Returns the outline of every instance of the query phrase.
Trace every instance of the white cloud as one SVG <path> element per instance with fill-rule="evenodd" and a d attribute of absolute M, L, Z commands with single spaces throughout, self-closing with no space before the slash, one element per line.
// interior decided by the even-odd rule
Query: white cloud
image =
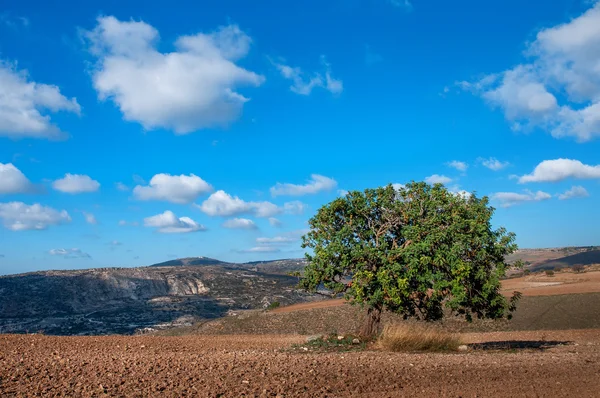
<path fill-rule="evenodd" d="M 129 187 L 123 183 L 121 182 L 117 182 L 115 185 L 116 189 L 123 192 L 128 191 L 129 191 Z"/>
<path fill-rule="evenodd" d="M 501 207 L 508 207 L 519 204 L 525 202 L 537 202 L 547 200 L 551 198 L 551 195 L 545 192 L 541 191 L 533 192 L 526 190 L 525 193 L 505 192 L 499 192 L 491 195 L 492 199 L 493 199 L 499 202 Z"/>
<path fill-rule="evenodd" d="M 281 209 L 276 205 L 270 202 L 264 201 L 262 202 L 248 202 L 255 215 L 258 217 L 270 217 L 281 213 Z"/>
<path fill-rule="evenodd" d="M 30 22 L 28 18 L 21 16 L 12 15 L 7 12 L 2 12 L 0 15 L 0 24 L 3 24 L 10 28 L 15 29 L 26 27 L 30 26 Z"/>
<path fill-rule="evenodd" d="M 213 194 L 200 205 L 196 205 L 201 211 L 210 216 L 223 216 L 225 217 L 243 214 L 253 214 L 257 217 L 270 217 L 281 213 L 282 209 L 270 202 L 247 202 L 236 196 L 235 197 L 228 194 L 224 190 L 219 190 Z"/>
<path fill-rule="evenodd" d="M 455 160 L 452 161 L 447 163 L 446 164 L 446 165 L 457 170 L 465 172 L 468 168 L 468 164 L 464 162 Z"/>
<path fill-rule="evenodd" d="M 126 120 L 139 122 L 147 129 L 163 128 L 172 130 L 178 134 L 186 134 L 200 129 L 226 125 L 237 119 L 248 99 L 235 90 L 241 86 L 259 86 L 265 80 L 262 76 L 238 66 L 235 62 L 248 54 L 252 40 L 235 25 L 224 26 L 211 33 L 200 33 L 188 36 L 180 36 L 175 42 L 175 51 L 166 53 L 159 52 L 156 48 L 160 35 L 154 27 L 142 21 L 120 21 L 113 16 L 98 17 L 98 23 L 94 30 L 87 33 L 92 53 L 99 58 L 93 74 L 93 84 L 101 100 L 111 99 L 120 109 Z"/>
<path fill-rule="evenodd" d="M 0 163 L 0 194 L 8 194 L 29 193 L 33 191 L 33 186 L 26 176 L 17 168 L 12 163 L 4 164 Z"/>
<path fill-rule="evenodd" d="M 397 183 L 392 183 L 392 187 L 397 191 L 399 191 L 405 188 L 405 184 Z"/>
<path fill-rule="evenodd" d="M 62 95 L 57 86 L 38 83 L 31 81 L 26 71 L 18 71 L 15 66 L 0 60 L 0 111 L 0 135 L 15 139 L 22 138 L 37 138 L 58 139 L 66 137 L 65 133 L 52 123 L 48 114 L 63 111 L 80 114 L 80 107 L 75 98 L 69 99 Z"/>
<path fill-rule="evenodd" d="M 11 202 L 7 203 L 0 203 L 0 219 L 5 227 L 13 231 L 32 230 L 43 230 L 52 225 L 57 225 L 70 222 L 71 218 L 65 210 L 59 211 L 52 208 L 43 206 L 39 204 L 27 205 L 21 202 Z"/>
<path fill-rule="evenodd" d="M 63 248 L 59 249 L 52 249 L 48 252 L 50 255 L 59 256 L 63 257 L 67 259 L 76 258 L 92 258 L 89 254 L 82 251 L 80 249 L 76 248 L 66 249 Z"/>
<path fill-rule="evenodd" d="M 439 183 L 442 184 L 446 184 L 452 182 L 452 179 L 448 177 L 443 175 L 433 174 L 433 175 L 426 177 L 425 180 L 428 184 L 435 184 Z"/>
<path fill-rule="evenodd" d="M 297 94 L 304 95 L 310 95 L 313 89 L 317 87 L 323 88 L 333 94 L 339 94 L 343 92 L 343 81 L 333 78 L 331 72 L 331 65 L 327 62 L 325 57 L 321 56 L 321 62 L 325 69 L 324 73 L 319 72 L 311 73 L 307 73 L 298 67 L 292 67 L 283 63 L 277 62 L 270 60 L 284 78 L 292 81 L 290 88 L 291 91 Z"/>
<path fill-rule="evenodd" d="M 282 236 L 278 236 L 270 238 L 264 237 L 260 237 L 256 239 L 256 242 L 260 245 L 272 245 L 287 244 L 292 243 L 298 240 L 297 238 L 288 237 Z"/>
<path fill-rule="evenodd" d="M 532 173 L 519 177 L 519 183 L 540 182 L 556 182 L 570 178 L 579 179 L 600 179 L 600 165 L 592 166 L 584 164 L 577 160 L 559 158 L 554 160 L 546 160 L 537 165 Z"/>
<path fill-rule="evenodd" d="M 329 191 L 334 189 L 337 187 L 337 183 L 334 179 L 313 173 L 310 180 L 305 185 L 301 185 L 286 183 L 278 183 L 270 189 L 271 196 L 281 196 L 285 195 L 290 196 L 300 196 L 310 194 L 315 194 L 324 191 Z"/>
<path fill-rule="evenodd" d="M 125 220 L 120 220 L 118 223 L 119 226 L 137 226 L 140 224 L 136 221 L 128 222 Z"/>
<path fill-rule="evenodd" d="M 464 199 L 467 199 L 471 197 L 472 195 L 472 193 L 465 190 L 460 189 L 460 186 L 456 185 L 455 185 L 448 188 L 449 192 L 453 193 L 454 195 L 459 196 Z"/>
<path fill-rule="evenodd" d="M 157 231 L 161 233 L 186 233 L 207 230 L 204 226 L 197 223 L 189 217 L 182 217 L 178 218 L 172 211 L 165 211 L 164 213 L 149 217 L 144 219 L 144 225 L 147 227 L 152 227 L 157 228 Z"/>
<path fill-rule="evenodd" d="M 137 185 L 133 190 L 134 197 L 139 200 L 154 200 L 167 201 L 172 203 L 183 204 L 191 203 L 202 194 L 212 191 L 212 186 L 202 179 L 194 174 L 187 175 L 179 175 L 179 176 L 161 173 L 153 176 L 148 186 Z"/>
<path fill-rule="evenodd" d="M 588 192 L 584 187 L 580 186 L 573 186 L 572 188 L 568 190 L 563 193 L 558 195 L 559 200 L 566 200 L 576 198 L 582 198 L 590 196 Z"/>
<path fill-rule="evenodd" d="M 493 157 L 491 157 L 486 159 L 484 158 L 479 158 L 478 161 L 485 167 L 489 169 L 494 171 L 498 171 L 503 169 L 509 166 L 511 164 L 508 162 L 503 162 Z"/>
<path fill-rule="evenodd" d="M 121 246 L 122 244 L 122 242 L 115 240 L 111 240 L 113 241 L 109 242 L 109 245 L 114 246 Z"/>
<path fill-rule="evenodd" d="M 52 186 L 55 190 L 66 193 L 73 194 L 97 192 L 100 186 L 99 182 L 92 179 L 88 175 L 83 175 L 71 174 L 67 173 L 64 178 L 56 180 L 52 183 Z"/>
<path fill-rule="evenodd" d="M 346 196 L 349 192 L 349 191 L 343 189 L 339 189 L 337 192 L 340 197 L 342 197 Z"/>
<path fill-rule="evenodd" d="M 256 225 L 253 221 L 249 219 L 239 218 L 234 218 L 228 220 L 224 222 L 222 226 L 225 228 L 234 229 L 257 229 Z"/>
<path fill-rule="evenodd" d="M 600 66 L 600 2 L 596 2 L 588 11 L 568 22 L 539 31 L 534 41 L 528 44 L 526 53 L 528 61 L 509 70 L 488 76 L 474 83 L 458 82 L 460 87 L 474 92 L 488 101 L 493 106 L 501 108 L 515 129 L 538 127 L 547 130 L 555 138 L 572 137 L 581 142 L 589 141 L 600 136 Z"/>
<path fill-rule="evenodd" d="M 285 213 L 295 215 L 300 215 L 304 213 L 307 207 L 307 205 L 299 201 L 293 201 L 291 202 L 286 202 L 283 207 L 285 212 Z"/>
<path fill-rule="evenodd" d="M 97 221 L 94 215 L 90 213 L 84 212 L 83 213 L 83 214 L 87 223 L 89 224 L 96 225 L 97 223 Z"/>
<path fill-rule="evenodd" d="M 282 226 L 282 222 L 278 219 L 273 217 L 270 217 L 268 220 L 270 225 L 274 227 L 278 228 Z"/>

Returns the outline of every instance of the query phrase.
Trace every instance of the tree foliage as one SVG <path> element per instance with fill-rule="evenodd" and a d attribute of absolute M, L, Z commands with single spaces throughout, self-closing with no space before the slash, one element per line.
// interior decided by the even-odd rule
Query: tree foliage
<path fill-rule="evenodd" d="M 440 184 L 432 185 L 413 182 L 397 190 L 392 186 L 351 192 L 322 207 L 309 222 L 310 230 L 303 238 L 303 248 L 312 249 L 312 254 L 306 254 L 308 264 L 299 285 L 312 292 L 325 288 L 331 295 L 342 294 L 352 303 L 366 306 L 369 314 L 362 334 L 372 334 L 378 326 L 381 311 L 386 310 L 422 320 L 437 320 L 443 317 L 446 309 L 471 321 L 472 317 L 498 319 L 510 315 L 519 297 L 518 292 L 508 301 L 500 292 L 500 278 L 504 276 L 506 268 L 505 256 L 516 250 L 515 235 L 502 228 L 494 230 L 490 223 L 495 208 L 489 206 L 487 197 L 478 198 L 474 195 L 452 193 Z"/>

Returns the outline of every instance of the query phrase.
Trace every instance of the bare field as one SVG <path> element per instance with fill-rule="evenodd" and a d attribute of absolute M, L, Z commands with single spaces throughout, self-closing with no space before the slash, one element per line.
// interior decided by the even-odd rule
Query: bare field
<path fill-rule="evenodd" d="M 543 296 L 600 292 L 600 272 L 596 271 L 588 272 L 583 273 L 563 272 L 557 272 L 552 276 L 547 276 L 544 274 L 537 274 L 511 279 L 504 280 L 502 283 L 502 291 L 509 295 L 511 292 L 516 290 L 522 292 L 524 296 Z"/>
<path fill-rule="evenodd" d="M 549 348 L 501 351 L 471 350 L 464 353 L 436 354 L 403 354 L 373 351 L 342 353 L 295 353 L 286 349 L 293 343 L 303 343 L 302 336 L 249 336 L 243 335 L 211 336 L 161 337 L 152 336 L 60 337 L 32 335 L 0 335 L 0 394 L 4 397 L 58 396 L 199 397 L 235 397 L 244 396 L 267 397 L 312 397 L 491 396 L 514 397 L 562 396 L 593 397 L 600 388 L 600 330 L 561 332 L 522 332 L 471 334 L 463 336 L 470 344 L 497 341 L 517 341 L 533 347 L 535 342 L 546 341 Z"/>

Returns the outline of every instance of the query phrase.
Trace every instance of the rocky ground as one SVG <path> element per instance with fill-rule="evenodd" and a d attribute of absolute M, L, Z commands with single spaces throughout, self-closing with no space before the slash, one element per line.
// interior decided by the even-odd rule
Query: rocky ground
<path fill-rule="evenodd" d="M 368 350 L 360 352 L 305 353 L 288 350 L 293 343 L 304 343 L 306 337 L 277 335 L 247 336 L 243 335 L 166 337 L 147 336 L 67 337 L 32 335 L 0 335 L 0 396 L 7 397 L 57 396 L 205 397 L 298 397 L 384 397 L 417 396 L 428 397 L 491 396 L 514 397 L 595 397 L 600 389 L 600 330 L 554 332 L 510 332 L 463 335 L 467 343 L 489 343 L 466 352 L 443 354 L 402 354 Z M 489 351 L 491 341 L 512 341 L 515 348 Z"/>

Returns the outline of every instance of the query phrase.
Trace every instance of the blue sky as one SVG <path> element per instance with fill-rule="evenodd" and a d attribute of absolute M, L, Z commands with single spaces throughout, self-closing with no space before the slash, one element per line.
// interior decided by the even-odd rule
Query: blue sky
<path fill-rule="evenodd" d="M 600 192 L 600 4 L 590 1 L 459 1 L 345 0 L 248 2 L 239 0 L 188 2 L 120 1 L 61 2 L 4 0 L 0 8 L 0 275 L 34 270 L 146 265 L 177 257 L 208 256 L 233 262 L 301 256 L 299 240 L 312 213 L 345 191 L 418 180 L 444 182 L 449 189 L 487 195 L 497 210 L 493 223 L 515 232 L 521 248 L 600 244 L 600 214 L 596 197 Z"/>

